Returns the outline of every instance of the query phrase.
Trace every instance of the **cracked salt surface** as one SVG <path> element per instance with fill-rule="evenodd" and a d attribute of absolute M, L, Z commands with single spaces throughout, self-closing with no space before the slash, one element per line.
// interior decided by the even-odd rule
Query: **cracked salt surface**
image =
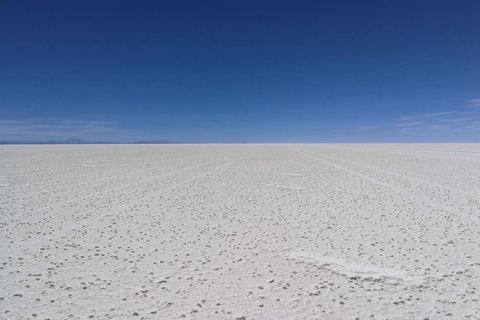
<path fill-rule="evenodd" d="M 0 319 L 352 319 L 480 319 L 480 144 L 395 145 L 381 144 L 346 144 L 236 145 L 114 145 L 0 146 Z"/>

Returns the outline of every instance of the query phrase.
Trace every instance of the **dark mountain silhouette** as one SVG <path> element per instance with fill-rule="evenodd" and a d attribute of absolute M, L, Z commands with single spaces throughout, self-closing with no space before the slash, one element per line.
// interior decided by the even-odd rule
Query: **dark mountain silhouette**
<path fill-rule="evenodd" d="M 78 138 L 71 138 L 64 140 L 50 140 L 46 141 L 34 140 L 8 140 L 0 141 L 0 145 L 8 145 L 31 144 L 35 144 L 33 145 L 40 144 L 180 144 L 191 143 L 189 142 L 182 142 L 163 139 L 151 140 L 142 140 L 131 142 L 117 142 L 95 141 L 89 141 Z"/>
<path fill-rule="evenodd" d="M 141 140 L 133 142 L 131 143 L 136 144 L 178 144 L 187 143 L 185 142 L 181 142 L 169 140 L 161 139 L 157 139 L 159 140 Z"/>
<path fill-rule="evenodd" d="M 45 141 L 35 140 L 8 140 L 0 141 L 0 144 L 6 145 L 7 144 L 116 144 L 116 142 L 93 141 L 87 141 L 82 139 L 76 138 L 69 138 L 71 139 L 61 140 L 49 140 Z"/>

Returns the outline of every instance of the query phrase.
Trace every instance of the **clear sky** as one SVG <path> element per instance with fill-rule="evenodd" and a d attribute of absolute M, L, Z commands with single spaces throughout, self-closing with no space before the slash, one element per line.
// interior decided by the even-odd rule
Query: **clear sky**
<path fill-rule="evenodd" d="M 480 142 L 480 1 L 338 1 L 86 1 L 42 1 L 4 0 L 1 9 L 1 62 L 0 139 L 56 139 L 79 138 L 90 140 L 125 141 L 162 139 L 202 142 Z"/>

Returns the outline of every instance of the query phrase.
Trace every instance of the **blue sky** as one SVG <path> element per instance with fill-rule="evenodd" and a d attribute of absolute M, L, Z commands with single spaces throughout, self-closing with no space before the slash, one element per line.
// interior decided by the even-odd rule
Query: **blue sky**
<path fill-rule="evenodd" d="M 2 67 L 0 111 L 0 140 L 17 139 L 35 139 L 42 140 L 76 138 L 91 140 L 124 141 L 159 139 L 202 142 L 480 142 L 480 1 L 106 1 L 38 1 L 6 0 L 2 6 L 0 55 Z"/>

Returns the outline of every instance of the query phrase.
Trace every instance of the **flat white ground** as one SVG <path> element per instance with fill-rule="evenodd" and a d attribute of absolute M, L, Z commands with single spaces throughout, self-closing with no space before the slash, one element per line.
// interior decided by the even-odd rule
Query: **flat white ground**
<path fill-rule="evenodd" d="M 480 319 L 480 145 L 328 144 L 292 145 L 100 145 L 0 146 L 0 209 L 1 213 L 0 254 L 0 319 L 9 319 L 309 319 Z"/>

